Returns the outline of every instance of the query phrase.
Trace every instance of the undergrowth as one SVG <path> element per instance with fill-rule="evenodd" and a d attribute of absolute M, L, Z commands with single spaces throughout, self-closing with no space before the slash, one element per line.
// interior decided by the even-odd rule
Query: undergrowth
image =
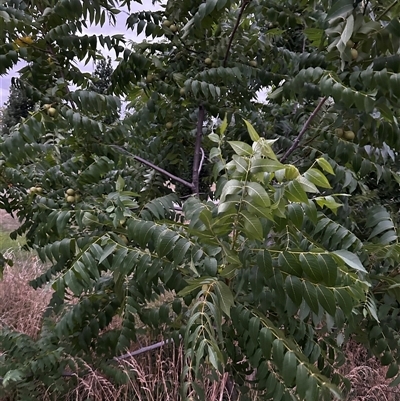
<path fill-rule="evenodd" d="M 51 387 L 42 389 L 39 401 L 50 401 L 56 399 L 60 401 L 84 401 L 92 400 L 117 401 L 121 400 L 144 401 L 177 401 L 181 399 L 179 391 L 184 357 L 184 351 L 180 344 L 172 344 L 120 361 L 114 365 L 122 374 L 124 383 L 116 384 L 93 367 L 85 365 L 85 373 L 80 376 L 66 372 L 65 381 L 70 384 L 68 393 L 63 396 L 55 393 Z M 10 252 L 7 256 L 15 261 L 14 266 L 5 268 L 3 279 L 0 283 L 0 330 L 7 327 L 11 329 L 29 335 L 35 340 L 40 330 L 43 315 L 53 292 L 48 288 L 34 290 L 29 284 L 30 280 L 37 276 L 43 271 L 43 267 L 37 257 L 27 253 L 21 258 Z M 376 358 L 370 356 L 366 349 L 351 341 L 346 347 L 347 362 L 340 371 L 350 380 L 352 387 L 346 401 L 400 401 L 400 388 L 388 386 L 389 380 L 385 379 L 387 368 L 380 365 Z M 225 375 L 215 382 L 205 376 L 208 381 L 206 396 L 209 401 L 227 401 L 235 399 L 229 392 L 229 378 Z M 143 336 L 132 347 L 131 351 L 149 345 L 158 339 Z M 5 398 L 0 397 L 0 401 L 15 401 L 12 394 Z M 119 320 L 114 320 L 112 326 L 120 324 Z"/>

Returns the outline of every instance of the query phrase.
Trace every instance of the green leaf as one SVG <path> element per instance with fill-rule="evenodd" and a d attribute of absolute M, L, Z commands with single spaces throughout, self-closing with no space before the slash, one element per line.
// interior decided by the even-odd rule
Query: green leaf
<path fill-rule="evenodd" d="M 320 284 L 317 288 L 318 298 L 321 305 L 330 315 L 334 317 L 336 312 L 336 304 L 335 299 L 334 292 L 326 287 L 321 285 Z"/>
<path fill-rule="evenodd" d="M 296 377 L 297 368 L 297 359 L 295 353 L 291 351 L 287 351 L 284 356 L 282 374 L 283 379 L 286 386 L 291 387 Z"/>
<path fill-rule="evenodd" d="M 272 346 L 273 338 L 272 332 L 266 327 L 264 327 L 260 330 L 259 335 L 259 342 L 264 358 L 268 360 L 270 359 L 271 355 Z"/>
<path fill-rule="evenodd" d="M 274 273 L 272 265 L 272 261 L 271 254 L 266 250 L 262 250 L 264 251 L 260 251 L 257 255 L 257 264 L 265 279 L 266 280 L 267 280 L 272 277 Z"/>
<path fill-rule="evenodd" d="M 302 269 L 299 259 L 298 255 L 287 251 L 285 251 L 280 253 L 278 258 L 279 268 L 289 274 L 294 275 L 300 277 L 302 277 L 303 272 Z"/>
<path fill-rule="evenodd" d="M 289 297 L 297 307 L 299 307 L 301 303 L 303 298 L 302 294 L 303 292 L 303 288 L 301 280 L 298 277 L 294 276 L 288 275 L 285 281 L 285 288 Z"/>
<path fill-rule="evenodd" d="M 353 299 L 349 293 L 343 288 L 335 288 L 335 296 L 336 300 L 339 305 L 340 308 L 346 316 L 350 316 L 352 314 L 353 310 L 354 302 L 353 304 Z"/>
<path fill-rule="evenodd" d="M 213 287 L 219 303 L 219 305 L 222 311 L 229 317 L 230 317 L 230 313 L 231 307 L 235 306 L 234 305 L 234 300 L 232 292 L 230 289 L 224 282 L 220 281 L 216 281 Z"/>
<path fill-rule="evenodd" d="M 309 376 L 308 371 L 306 367 L 303 363 L 301 363 L 297 366 L 296 375 L 296 390 L 301 399 L 305 399 L 305 397 L 308 387 L 309 389 L 308 380 Z"/>
<path fill-rule="evenodd" d="M 305 281 L 303 283 L 303 296 L 307 304 L 310 308 L 315 314 L 318 314 L 319 310 L 319 305 L 317 293 L 315 286 L 310 283 L 311 282 Z"/>
<path fill-rule="evenodd" d="M 307 195 L 299 181 L 295 180 L 290 182 L 289 183 L 286 187 L 285 194 L 288 199 L 289 200 L 293 202 L 308 203 L 308 199 Z"/>
<path fill-rule="evenodd" d="M 246 124 L 249 135 L 253 142 L 257 142 L 260 138 L 260 137 L 252 125 L 248 120 L 244 120 L 245 124 Z"/>
<path fill-rule="evenodd" d="M 348 16 L 353 10 L 354 6 L 353 4 L 354 4 L 353 0 L 336 0 L 338 1 L 334 2 L 332 8 L 328 11 L 327 16 L 327 20 L 332 20 L 339 17 L 343 17 L 344 18 Z"/>
<path fill-rule="evenodd" d="M 302 269 L 307 276 L 314 282 L 318 283 L 324 280 L 323 272 L 321 268 L 320 269 L 319 261 L 317 257 L 317 255 L 308 253 L 301 253 L 299 256 L 299 260 L 301 264 Z"/>
<path fill-rule="evenodd" d="M 362 272 L 367 273 L 358 256 L 353 253 L 346 250 L 336 250 L 338 251 L 333 251 L 333 254 L 337 255 L 342 261 L 350 267 L 358 271 Z"/>
<path fill-rule="evenodd" d="M 335 172 L 334 172 L 332 167 L 327 160 L 326 160 L 321 157 L 316 160 L 316 161 L 321 168 L 328 173 L 331 174 L 335 175 Z"/>
<path fill-rule="evenodd" d="M 244 211 L 240 213 L 240 215 L 242 219 L 242 229 L 246 236 L 250 239 L 262 240 L 263 238 L 263 231 L 260 219 L 257 217 L 245 211 Z"/>
<path fill-rule="evenodd" d="M 288 205 L 288 216 L 290 220 L 294 225 L 297 229 L 301 229 L 303 223 L 304 213 L 303 209 L 300 204 L 293 203 Z"/>
<path fill-rule="evenodd" d="M 220 135 L 222 138 L 228 126 L 227 117 L 226 113 L 225 116 L 219 128 Z"/>
<path fill-rule="evenodd" d="M 253 202 L 257 205 L 261 207 L 265 207 L 268 208 L 271 204 L 271 202 L 269 196 L 264 188 L 259 184 L 255 182 L 248 182 L 245 187 L 249 196 L 250 196 Z"/>
<path fill-rule="evenodd" d="M 252 156 L 253 154 L 253 150 L 251 146 L 243 142 L 237 141 L 228 141 L 228 142 L 231 146 L 233 148 L 234 152 L 240 156 Z"/>
<path fill-rule="evenodd" d="M 322 188 L 331 188 L 329 181 L 327 179 L 322 172 L 314 168 L 310 168 L 310 169 L 306 171 L 304 175 L 306 179 L 307 179 L 314 184 Z"/>

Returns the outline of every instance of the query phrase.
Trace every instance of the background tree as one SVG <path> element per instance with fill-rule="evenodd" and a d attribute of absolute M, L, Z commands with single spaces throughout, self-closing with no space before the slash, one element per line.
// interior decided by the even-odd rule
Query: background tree
<path fill-rule="evenodd" d="M 32 283 L 33 287 L 51 283 L 55 292 L 48 311 L 57 317 L 45 320 L 38 342 L 5 329 L 0 338 L 5 353 L 0 366 L 3 388 L 25 399 L 43 386 L 53 386 L 55 394 L 64 394 L 69 384 L 61 375 L 66 368 L 84 374 L 86 365 L 95 366 L 117 383 L 130 378 L 107 360 L 123 353 L 140 332 L 139 325 L 183 343 L 186 362 L 182 374 L 182 399 L 205 399 L 202 376 L 209 371 L 214 381 L 228 374 L 235 398 L 250 399 L 249 390 L 254 388 L 260 399 L 289 400 L 321 400 L 339 396 L 340 390 L 346 391 L 346 381 L 334 370 L 343 360 L 342 346 L 354 337 L 389 366 L 388 375 L 398 384 L 399 344 L 398 340 L 399 254 L 397 219 L 391 208 L 399 180 L 397 170 L 399 143 L 397 116 L 400 83 L 398 4 L 346 0 L 313 2 L 235 1 L 168 1 L 161 11 L 130 13 L 126 26 L 157 40 L 126 47 L 123 36 L 80 35 L 84 23 L 104 25 L 106 20 L 114 21 L 119 5 L 128 6 L 132 2 L 80 2 L 69 0 L 55 3 L 48 1 L 19 2 L 13 9 L 0 6 L 0 18 L 6 29 L 1 34 L 0 73 L 4 73 L 21 58 L 29 63 L 20 80 L 31 99 L 42 104 L 1 146 L 2 207 L 18 214 L 22 225 L 13 235 L 26 234 L 27 244 L 52 266 Z M 90 89 L 91 78 L 75 67 L 76 61 L 96 59 L 99 44 L 114 50 L 119 58 L 108 94 L 100 94 Z M 215 203 L 200 200 L 200 174 L 205 161 L 214 166 L 207 183 L 216 182 Z M 117 112 L 125 95 L 133 111 L 123 121 L 104 122 L 110 111 Z M 123 319 L 120 327 L 105 331 L 116 314 Z M 165 181 L 180 184 L 174 194 Z M 387 195 L 377 197 L 373 187 Z M 260 91 L 268 97 L 261 103 Z"/>
<path fill-rule="evenodd" d="M 9 98 L 2 113 L 1 128 L 1 135 L 8 135 L 12 127 L 21 122 L 21 120 L 27 117 L 34 107 L 34 102 L 27 97 L 25 92 L 24 92 L 23 88 L 19 87 L 18 83 L 15 81 L 12 85 L 10 89 Z"/>
<path fill-rule="evenodd" d="M 95 70 L 92 76 L 92 82 L 90 85 L 90 90 L 102 94 L 108 94 L 111 90 L 111 79 L 113 71 L 112 62 L 109 56 L 106 58 L 102 58 L 98 60 L 95 64 Z M 105 117 L 104 121 L 106 124 L 110 124 L 120 117 L 118 113 L 113 113 L 115 114 Z"/>

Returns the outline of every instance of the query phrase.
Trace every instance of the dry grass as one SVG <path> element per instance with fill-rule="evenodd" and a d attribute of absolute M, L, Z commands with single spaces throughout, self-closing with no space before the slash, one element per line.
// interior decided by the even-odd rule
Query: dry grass
<path fill-rule="evenodd" d="M 58 399 L 68 401 L 79 401 L 88 400 L 111 401 L 127 400 L 138 401 L 177 401 L 181 399 L 179 391 L 184 361 L 184 351 L 179 344 L 171 344 L 120 362 L 118 367 L 126 384 L 117 385 L 98 371 L 86 366 L 87 374 L 81 377 L 75 376 L 64 380 L 75 380 L 76 384 L 69 394 Z M 43 268 L 37 257 L 26 253 L 23 259 L 18 258 L 14 267 L 6 267 L 3 279 L 0 283 L 0 328 L 6 326 L 35 338 L 39 332 L 43 313 L 51 296 L 51 292 L 48 288 L 35 290 L 27 283 L 42 272 Z M 400 401 L 400 387 L 389 387 L 390 380 L 385 379 L 387 368 L 380 365 L 376 358 L 370 357 L 365 349 L 351 341 L 346 348 L 347 363 L 339 371 L 350 380 L 353 385 L 346 401 Z M 225 375 L 215 382 L 206 378 L 204 384 L 206 391 L 206 401 L 227 401 L 231 399 L 227 389 L 227 376 Z M 137 344 L 133 344 L 132 350 L 148 345 L 153 340 L 149 338 L 141 338 Z M 43 392 L 39 401 L 54 400 L 51 387 Z M 120 325 L 120 319 L 114 319 L 112 327 Z"/>
<path fill-rule="evenodd" d="M 16 261 L 13 267 L 7 266 L 4 271 L 3 280 L 0 281 L 0 329 L 7 326 L 12 329 L 23 333 L 35 338 L 40 329 L 43 313 L 51 297 L 51 291 L 48 289 L 41 289 L 35 290 L 29 285 L 29 281 L 38 276 L 43 271 L 43 267 L 37 257 L 32 254 L 26 253 L 23 258 L 15 259 L 13 254 L 9 252 L 5 256 Z"/>
<path fill-rule="evenodd" d="M 349 342 L 346 347 L 345 354 L 346 352 L 347 362 L 341 369 L 340 373 L 347 377 L 351 383 L 351 389 L 346 401 L 400 401 L 400 386 L 394 387 L 388 387 L 392 379 L 385 379 L 387 367 L 382 366 L 376 358 L 369 356 L 367 350 L 360 345 L 353 342 Z"/>

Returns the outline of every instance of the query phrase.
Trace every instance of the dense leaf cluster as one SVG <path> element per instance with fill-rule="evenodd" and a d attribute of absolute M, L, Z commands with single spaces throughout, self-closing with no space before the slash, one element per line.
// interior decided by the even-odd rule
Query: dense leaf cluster
<path fill-rule="evenodd" d="M 400 6 L 383 1 L 355 2 L 347 0 L 309 2 L 261 0 L 178 0 L 166 2 L 158 11 L 129 12 L 126 26 L 150 39 L 131 46 L 123 36 L 85 35 L 82 28 L 114 22 L 122 7 L 130 8 L 132 1 L 18 0 L 0 4 L 0 74 L 4 74 L 19 61 L 27 62 L 20 72 L 20 82 L 29 98 L 39 107 L 14 126 L 0 142 L 0 207 L 17 215 L 22 225 L 11 236 L 26 235 L 27 247 L 34 249 L 49 268 L 31 284 L 35 287 L 51 284 L 54 292 L 38 341 L 6 329 L 0 335 L 0 374 L 2 381 L 0 392 L 26 401 L 48 386 L 59 397 L 74 383 L 63 378 L 64 371 L 83 373 L 88 363 L 118 383 L 128 380 L 109 360 L 125 351 L 142 333 L 169 336 L 184 345 L 185 367 L 182 373 L 182 399 L 205 399 L 202 377 L 207 371 L 215 381 L 227 371 L 238 399 L 247 399 L 250 388 L 257 391 L 260 400 L 329 400 L 347 391 L 347 382 L 336 371 L 343 361 L 342 346 L 353 337 L 364 344 L 387 366 L 394 385 L 399 382 L 399 253 L 397 212 L 399 173 L 400 24 L 397 17 Z M 98 86 L 99 80 L 76 67 L 76 63 L 96 60 L 102 47 L 115 52 L 118 63 L 105 88 Z M 212 201 L 197 195 L 214 182 Z M 121 99 L 127 102 L 129 111 L 120 119 Z M 121 316 L 121 326 L 109 328 L 114 316 Z M 105 76 L 110 72 L 107 64 L 101 64 Z"/>

